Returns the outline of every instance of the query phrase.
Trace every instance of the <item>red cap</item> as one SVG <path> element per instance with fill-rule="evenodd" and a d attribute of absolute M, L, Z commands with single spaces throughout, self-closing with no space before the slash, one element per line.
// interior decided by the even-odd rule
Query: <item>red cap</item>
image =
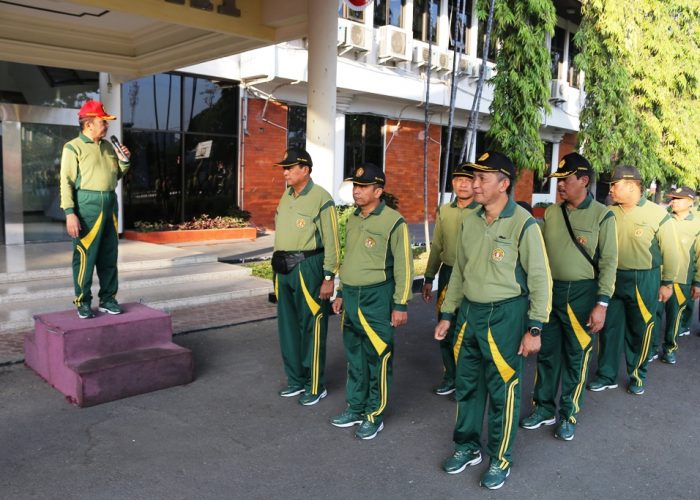
<path fill-rule="evenodd" d="M 80 109 L 78 115 L 79 118 L 99 118 L 105 120 L 115 120 L 116 117 L 108 114 L 105 110 L 103 105 L 100 101 L 88 100 Z"/>

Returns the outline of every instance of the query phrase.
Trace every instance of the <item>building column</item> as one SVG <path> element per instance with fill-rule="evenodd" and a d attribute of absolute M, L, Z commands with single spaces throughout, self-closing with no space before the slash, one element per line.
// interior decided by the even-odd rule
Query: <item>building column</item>
<path fill-rule="evenodd" d="M 99 87 L 100 99 L 108 113 L 117 116 L 115 120 L 110 122 L 107 140 L 109 140 L 109 136 L 114 135 L 122 142 L 122 124 L 121 87 L 120 80 L 107 73 L 99 73 Z M 122 182 L 120 179 L 117 186 L 116 192 L 118 203 L 118 232 L 123 233 Z"/>
<path fill-rule="evenodd" d="M 338 19 L 338 3 L 326 0 L 308 0 L 308 7 L 308 86 L 307 131 L 306 129 L 307 149 L 313 159 L 314 165 L 312 176 L 315 182 L 335 196 L 337 189 L 335 167 L 336 107 L 337 41 Z"/>

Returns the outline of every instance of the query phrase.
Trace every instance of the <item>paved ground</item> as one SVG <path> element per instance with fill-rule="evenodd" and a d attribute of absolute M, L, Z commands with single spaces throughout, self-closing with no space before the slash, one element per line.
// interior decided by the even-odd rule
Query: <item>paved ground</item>
<path fill-rule="evenodd" d="M 452 452 L 451 433 L 454 417 L 454 403 L 429 392 L 441 375 L 438 349 L 431 337 L 434 309 L 413 299 L 408 325 L 396 335 L 394 382 L 383 431 L 373 442 L 356 441 L 351 430 L 332 428 L 326 419 L 344 408 L 344 359 L 337 318 L 331 320 L 327 369 L 329 397 L 314 407 L 304 407 L 275 395 L 284 380 L 277 344 L 275 321 L 269 320 L 178 336 L 176 342 L 195 351 L 196 379 L 192 384 L 83 409 L 67 405 L 62 396 L 22 365 L 0 366 L 0 488 L 2 498 L 159 499 L 221 498 L 352 499 L 426 499 L 461 498 L 475 495 L 486 498 L 700 498 L 697 457 L 700 446 L 700 393 L 695 386 L 700 362 L 700 337 L 682 337 L 678 366 L 652 363 L 647 393 L 638 398 L 620 389 L 587 395 L 574 442 L 557 442 L 551 435 L 552 427 L 517 433 L 513 473 L 502 491 L 488 492 L 476 486 L 485 463 L 454 477 L 440 472 L 441 461 Z M 522 400 L 528 401 L 533 379 L 533 360 L 528 360 Z"/>

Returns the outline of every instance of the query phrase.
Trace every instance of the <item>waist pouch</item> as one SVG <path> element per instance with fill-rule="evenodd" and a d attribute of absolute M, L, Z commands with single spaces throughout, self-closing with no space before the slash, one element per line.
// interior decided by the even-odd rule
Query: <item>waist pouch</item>
<path fill-rule="evenodd" d="M 325 249 L 321 248 L 313 250 L 297 252 L 279 251 L 275 251 L 272 256 L 271 264 L 274 272 L 281 274 L 289 274 L 299 263 L 312 256 L 322 253 Z"/>

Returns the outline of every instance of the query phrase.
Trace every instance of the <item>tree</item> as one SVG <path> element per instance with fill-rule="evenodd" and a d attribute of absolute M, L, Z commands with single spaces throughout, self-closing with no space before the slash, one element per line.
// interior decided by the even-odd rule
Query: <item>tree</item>
<path fill-rule="evenodd" d="M 488 135 L 492 148 L 507 153 L 518 167 L 544 172 L 544 147 L 539 132 L 542 121 L 542 110 L 549 111 L 550 83 L 550 57 L 546 45 L 546 36 L 553 33 L 556 20 L 556 13 L 552 0 L 496 0 L 492 38 L 500 43 L 496 61 L 497 75 L 493 78 L 494 96 L 491 106 L 491 124 Z M 479 7 L 481 19 L 485 17 L 488 1 L 480 0 Z"/>
<path fill-rule="evenodd" d="M 700 6 L 697 0 L 639 0 L 635 2 L 617 2 L 613 0 L 583 0 L 582 23 L 574 41 L 581 51 L 576 63 L 586 74 L 586 101 L 581 116 L 579 142 L 597 170 L 609 171 L 618 163 L 633 164 L 639 168 L 646 180 L 657 179 L 662 181 L 697 185 L 700 180 L 700 170 L 696 166 L 700 153 Z"/>

